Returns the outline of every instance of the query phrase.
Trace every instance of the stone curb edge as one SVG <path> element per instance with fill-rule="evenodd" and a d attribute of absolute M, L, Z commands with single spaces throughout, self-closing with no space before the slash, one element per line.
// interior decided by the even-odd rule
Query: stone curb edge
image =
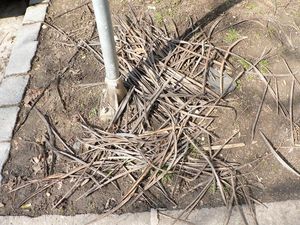
<path fill-rule="evenodd" d="M 22 25 L 17 33 L 15 42 L 6 68 L 4 77 L 0 84 L 0 185 L 2 180 L 2 175 L 1 175 L 3 167 L 9 156 L 9 152 L 11 147 L 11 142 L 14 128 L 16 123 L 19 110 L 19 106 L 23 98 L 23 96 L 29 81 L 29 77 L 28 73 L 31 69 L 31 64 L 37 50 L 38 44 L 38 38 L 41 27 L 46 15 L 49 4 L 49 0 L 30 0 L 29 6 L 27 8 L 23 20 Z"/>
<path fill-rule="evenodd" d="M 114 214 L 106 217 L 102 215 L 90 214 L 78 214 L 74 216 L 52 215 L 45 215 L 35 218 L 23 216 L 0 216 L 0 225 L 25 225 L 29 224 L 34 225 L 103 225 L 169 225 L 174 224 L 174 218 L 177 218 L 182 212 L 182 210 L 165 211 L 151 210 L 150 212 L 130 213 L 118 215 Z M 288 201 L 273 202 L 255 206 L 255 212 L 258 224 L 263 225 L 298 225 L 300 220 L 300 200 L 286 200 Z M 223 224 L 228 214 L 228 207 L 218 207 L 214 208 L 208 208 L 194 209 L 188 217 L 189 223 L 182 220 L 177 221 L 175 225 L 186 225 L 190 224 L 205 225 L 218 225 Z M 251 212 L 247 208 L 244 204 L 242 207 L 238 207 L 234 206 L 232 210 L 229 225 L 236 225 L 245 224 L 239 210 L 243 210 L 244 217 L 248 219 L 248 224 L 257 224 L 253 219 Z"/>

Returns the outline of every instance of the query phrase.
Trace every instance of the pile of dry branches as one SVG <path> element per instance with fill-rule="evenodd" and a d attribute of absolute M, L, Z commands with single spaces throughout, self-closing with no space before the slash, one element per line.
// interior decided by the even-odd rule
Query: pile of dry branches
<path fill-rule="evenodd" d="M 188 215 L 197 205 L 210 188 L 215 185 L 225 205 L 230 206 L 244 202 L 252 204 L 246 181 L 240 174 L 238 164 L 228 162 L 219 156 L 223 148 L 236 134 L 229 138 L 223 145 L 213 150 L 209 145 L 218 138 L 209 128 L 214 119 L 213 115 L 214 109 L 221 107 L 223 94 L 215 93 L 206 83 L 208 71 L 211 66 L 222 74 L 226 71 L 231 73 L 227 59 L 230 50 L 237 42 L 225 51 L 214 47 L 209 41 L 213 28 L 208 36 L 202 31 L 195 30 L 183 37 L 178 35 L 176 25 L 174 25 L 175 35 L 171 36 L 166 28 L 162 29 L 156 27 L 151 19 L 138 19 L 133 16 L 133 20 L 118 20 L 117 35 L 117 43 L 121 72 L 130 91 L 124 100 L 110 125 L 105 129 L 94 128 L 83 123 L 88 138 L 83 140 L 87 150 L 84 154 L 84 160 L 89 166 L 88 173 L 94 177 L 89 180 L 95 184 L 83 196 L 91 194 L 104 186 L 126 178 L 134 182 L 127 189 L 120 202 L 110 213 L 119 209 L 127 203 L 133 204 L 137 199 L 144 198 L 152 208 L 157 204 L 151 197 L 151 192 L 157 192 L 172 204 L 176 206 L 181 197 L 178 193 L 185 195 L 191 192 L 197 192 L 197 197 L 186 208 L 182 216 Z M 222 88 L 220 93 L 227 93 Z M 223 87 L 221 75 L 220 83 Z M 203 137 L 205 141 L 200 142 Z"/>
<path fill-rule="evenodd" d="M 157 28 L 150 18 L 144 19 L 138 19 L 133 15 L 133 19 L 119 20 L 116 29 L 116 38 L 121 72 L 126 82 L 128 93 L 108 127 L 102 128 L 91 126 L 81 118 L 85 138 L 81 140 L 84 152 L 79 154 L 64 143 L 65 149 L 58 149 L 51 138 L 57 137 L 45 118 L 40 114 L 47 125 L 49 135 L 46 145 L 59 157 L 74 165 L 71 170 L 66 173 L 51 176 L 51 182 L 41 188 L 38 192 L 45 190 L 59 180 L 69 178 L 76 179 L 74 186 L 57 202 L 56 207 L 65 199 L 69 197 L 79 188 L 85 186 L 90 188 L 81 197 L 88 196 L 108 185 L 114 185 L 123 195 L 117 206 L 111 209 L 108 213 L 114 212 L 127 204 L 132 204 L 138 200 L 142 199 L 148 203 L 150 207 L 159 207 L 157 200 L 158 196 L 175 207 L 182 198 L 189 194 L 195 196 L 193 201 L 186 205 L 180 218 L 186 217 L 198 204 L 211 188 L 218 191 L 223 201 L 229 210 L 229 216 L 233 206 L 246 202 L 254 215 L 252 208 L 253 199 L 249 195 L 250 190 L 244 177 L 240 172 L 240 165 L 226 161 L 220 154 L 222 150 L 238 132 L 229 137 L 220 147 L 210 146 L 219 139 L 210 129 L 214 119 L 214 110 L 218 108 L 231 109 L 225 106 L 223 98 L 227 91 L 223 87 L 222 73 L 232 74 L 231 67 L 227 60 L 230 50 L 237 42 L 225 50 L 215 47 L 210 41 L 213 27 L 208 35 L 196 28 L 190 33 L 180 37 L 174 24 L 173 34 L 166 29 Z M 220 84 L 221 93 L 216 93 L 207 83 L 209 68 L 213 68 L 221 73 Z M 101 59 L 101 53 L 96 54 Z M 241 75 L 236 74 L 236 79 Z"/>

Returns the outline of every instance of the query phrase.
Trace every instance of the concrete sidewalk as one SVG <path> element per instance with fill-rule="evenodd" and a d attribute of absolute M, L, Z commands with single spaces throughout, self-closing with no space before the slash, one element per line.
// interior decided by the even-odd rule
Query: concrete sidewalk
<path fill-rule="evenodd" d="M 4 77 L 5 71 L 9 58 L 11 52 L 15 41 L 16 34 L 18 29 L 22 26 L 23 16 L 17 16 L 19 17 L 14 17 L 4 18 L 0 19 L 0 84 Z"/>
<path fill-rule="evenodd" d="M 180 214 L 180 211 L 166 211 L 158 212 L 154 210 L 150 212 L 118 215 L 114 215 L 98 220 L 99 215 L 92 215 L 60 216 L 53 216 L 55 215 L 37 217 L 37 218 L 6 216 L 8 217 L 0 217 L 0 224 L 3 225 L 79 225 L 91 224 L 96 225 L 170 225 L 174 222 L 173 218 Z M 288 201 L 269 203 L 265 207 L 260 205 L 256 207 L 256 212 L 258 223 L 261 225 L 300 225 L 300 200 L 292 200 Z M 224 219 L 227 215 L 227 211 L 225 207 L 219 207 L 215 208 L 205 208 L 200 210 L 196 210 L 192 212 L 188 219 L 189 222 L 179 221 L 175 225 L 189 225 L 193 224 L 198 225 L 220 225 L 224 223 Z M 232 212 L 232 216 L 229 225 L 237 225 L 244 224 L 242 219 L 236 207 Z M 251 220 L 250 214 L 246 208 L 244 208 L 244 212 L 247 218 L 249 218 L 249 224 L 254 224 Z M 98 221 L 91 222 L 96 219 Z"/>
<path fill-rule="evenodd" d="M 25 1 L 11 0 L 1 0 L 0 9 L 0 83 L 3 78 L 5 73 L 5 69 L 8 62 L 11 51 L 15 42 L 15 38 L 18 30 L 22 25 L 23 17 L 23 13 L 24 15 L 26 9 L 26 5 Z"/>

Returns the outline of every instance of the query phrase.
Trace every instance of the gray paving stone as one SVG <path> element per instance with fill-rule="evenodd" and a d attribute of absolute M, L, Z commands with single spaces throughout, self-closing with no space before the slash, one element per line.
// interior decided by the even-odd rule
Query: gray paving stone
<path fill-rule="evenodd" d="M 32 23 L 43 22 L 45 17 L 48 5 L 49 4 L 36 4 L 38 5 L 34 5 L 27 8 L 23 21 L 23 24 L 28 24 Z"/>
<path fill-rule="evenodd" d="M 22 45 L 15 45 L 12 51 L 5 73 L 5 77 L 12 75 L 17 74 L 27 73 L 31 68 L 31 62 L 34 56 L 35 56 L 36 48 L 37 50 L 38 41 L 33 41 L 31 42 L 25 43 Z"/>
<path fill-rule="evenodd" d="M 2 170 L 4 165 L 8 158 L 10 149 L 10 142 L 4 142 L 0 143 L 0 183 L 1 185 L 2 177 Z"/>
<path fill-rule="evenodd" d="M 17 33 L 15 45 L 22 45 L 25 43 L 31 42 L 33 41 L 37 41 L 39 33 L 39 32 L 41 28 L 42 23 L 35 23 L 31 24 L 23 24 L 20 28 Z"/>
<path fill-rule="evenodd" d="M 33 218 L 22 216 L 0 216 L 0 224 L 5 225 L 81 225 L 85 224 L 98 225 L 170 225 L 174 224 L 174 218 L 176 218 L 183 212 L 178 210 L 171 211 L 163 211 L 161 215 L 159 211 L 157 219 L 151 219 L 151 213 L 147 212 L 139 213 L 130 213 L 126 214 L 105 216 L 90 214 L 86 214 L 71 216 L 45 215 Z M 300 217 L 300 200 L 289 200 L 289 201 L 266 203 L 265 206 L 261 205 L 255 205 L 255 211 L 259 225 L 299 225 Z M 188 222 L 180 220 L 176 222 L 176 225 L 186 225 L 190 224 L 203 225 L 218 225 L 223 224 L 228 213 L 228 209 L 225 207 L 219 207 L 215 208 L 203 208 L 192 211 L 187 220 Z M 244 222 L 237 207 L 234 207 L 228 225 L 239 225 L 244 224 Z M 258 224 L 249 218 L 251 218 L 251 214 L 244 205 L 243 212 L 248 220 L 248 224 Z"/>
<path fill-rule="evenodd" d="M 17 116 L 19 109 L 19 107 L 15 106 L 14 107 L 10 107 L 0 108 L 0 142 L 9 141 L 11 140 L 14 127 L 16 122 Z"/>
<path fill-rule="evenodd" d="M 23 95 L 28 82 L 29 76 L 25 76 L 15 76 L 4 78 L 0 85 L 0 106 L 9 105 L 14 105 L 19 104 L 22 100 Z"/>
<path fill-rule="evenodd" d="M 49 3 L 49 0 L 30 0 L 29 5 L 33 5 L 41 3 Z"/>

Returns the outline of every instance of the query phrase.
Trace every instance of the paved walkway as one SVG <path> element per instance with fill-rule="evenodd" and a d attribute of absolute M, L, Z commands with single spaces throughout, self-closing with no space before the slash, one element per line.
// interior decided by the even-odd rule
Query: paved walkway
<path fill-rule="evenodd" d="M 100 215 L 79 215 L 67 217 L 65 216 L 43 216 L 35 218 L 23 217 L 0 217 L 0 224 L 4 225 L 83 225 L 89 224 L 94 225 L 170 225 L 175 221 L 169 216 L 165 216 L 165 214 L 172 215 L 173 218 L 181 212 L 177 211 L 168 211 L 160 213 L 154 210 L 150 212 L 118 215 L 113 215 L 100 220 L 98 219 Z M 270 203 L 266 204 L 266 207 L 262 206 L 257 206 L 256 209 L 257 218 L 259 225 L 300 225 L 300 201 L 294 200 L 289 201 Z M 227 213 L 226 207 L 217 207 L 219 208 L 202 209 L 193 211 L 189 218 L 189 222 L 179 221 L 175 225 L 222 225 Z M 229 225 L 239 225 L 244 224 L 237 209 L 234 208 Z M 246 217 L 249 217 L 249 212 L 245 211 Z M 253 224 L 250 219 L 249 225 Z M 95 222 L 89 223 L 94 220 L 98 220 Z"/>
<path fill-rule="evenodd" d="M 22 24 L 23 16 L 20 16 L 16 17 L 0 18 L 0 84 L 5 74 L 5 69 L 8 62 L 9 58 L 15 39 L 17 31 L 21 26 Z"/>
<path fill-rule="evenodd" d="M 26 8 L 25 1 L 11 0 L 1 0 L 0 9 L 0 84 L 3 79 L 5 70 L 15 39 L 17 31 L 22 25 L 23 17 Z"/>

